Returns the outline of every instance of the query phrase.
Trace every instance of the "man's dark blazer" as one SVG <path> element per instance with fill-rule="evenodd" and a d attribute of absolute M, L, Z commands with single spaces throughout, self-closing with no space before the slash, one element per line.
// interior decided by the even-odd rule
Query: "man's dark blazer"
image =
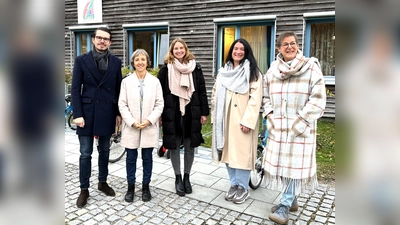
<path fill-rule="evenodd" d="M 102 76 L 90 51 L 75 58 L 73 73 L 71 92 L 71 97 L 73 109 L 73 118 L 83 117 L 85 121 L 85 125 L 83 128 L 77 127 L 77 135 L 87 135 L 92 136 L 96 135 L 101 136 L 107 136 L 112 134 L 115 132 L 116 116 L 119 115 L 118 106 L 118 101 L 122 77 L 121 66 L 121 60 L 112 54 L 109 54 L 108 61 L 108 67 L 106 73 Z"/>

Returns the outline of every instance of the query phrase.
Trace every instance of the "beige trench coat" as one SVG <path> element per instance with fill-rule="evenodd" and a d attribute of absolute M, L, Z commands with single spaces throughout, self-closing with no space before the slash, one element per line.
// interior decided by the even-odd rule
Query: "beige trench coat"
<path fill-rule="evenodd" d="M 260 107 L 261 107 L 263 91 L 263 79 L 261 74 L 259 74 L 258 80 L 250 83 L 249 93 L 240 94 L 227 90 L 225 116 L 225 141 L 222 155 L 221 162 L 229 164 L 230 167 L 239 169 L 250 170 L 254 170 L 257 149 L 259 126 Z M 211 109 L 211 123 L 213 123 L 215 104 L 215 96 L 218 79 L 218 76 L 212 92 Z M 240 128 L 240 124 L 250 128 L 250 132 L 246 134 Z M 214 162 L 218 156 L 213 155 Z"/>
<path fill-rule="evenodd" d="M 121 146 L 132 149 L 158 147 L 159 143 L 159 125 L 158 121 L 164 107 L 164 102 L 161 85 L 157 78 L 148 73 L 145 77 L 143 91 L 143 102 L 142 115 L 140 115 L 140 84 L 136 74 L 135 73 L 122 80 L 120 95 L 118 103 L 119 109 L 123 120 L 122 127 Z M 138 130 L 132 126 L 133 123 L 138 122 L 142 122 L 146 119 L 150 121 L 151 125 L 141 130 Z M 143 121 L 139 121 L 141 117 Z"/>

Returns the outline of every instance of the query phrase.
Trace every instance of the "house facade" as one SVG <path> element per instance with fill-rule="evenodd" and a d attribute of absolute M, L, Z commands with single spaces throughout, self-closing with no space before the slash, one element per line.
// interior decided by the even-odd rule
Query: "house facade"
<path fill-rule="evenodd" d="M 65 68 L 72 68 L 75 57 L 92 49 L 90 34 L 98 27 L 102 26 L 110 28 L 113 36 L 110 51 L 122 60 L 124 66 L 129 66 L 129 58 L 135 49 L 142 48 L 148 52 L 152 60 L 151 67 L 156 68 L 162 65 L 164 57 L 172 40 L 178 37 L 183 38 L 196 59 L 201 65 L 205 76 L 208 93 L 210 94 L 219 68 L 223 66 L 227 53 L 232 42 L 239 37 L 246 39 L 251 45 L 259 65 L 260 70 L 265 74 L 276 55 L 275 42 L 280 32 L 289 30 L 293 31 L 298 35 L 300 48 L 306 56 L 313 56 L 319 59 L 325 79 L 327 89 L 334 95 L 328 97 L 326 111 L 323 117 L 335 119 L 335 0 L 306 0 L 302 1 L 292 0 L 172 0 L 165 1 L 161 0 L 65 0 Z"/>

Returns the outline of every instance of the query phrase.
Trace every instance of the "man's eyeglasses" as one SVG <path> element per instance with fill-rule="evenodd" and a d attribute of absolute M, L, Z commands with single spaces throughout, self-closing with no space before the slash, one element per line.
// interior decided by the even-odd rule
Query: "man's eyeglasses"
<path fill-rule="evenodd" d="M 111 39 L 99 36 L 95 36 L 95 38 L 98 42 L 99 41 L 103 40 L 105 42 L 109 42 L 110 40 Z"/>
<path fill-rule="evenodd" d="M 293 47 L 297 46 L 296 45 L 296 42 L 293 42 L 289 43 L 283 43 L 283 45 L 281 45 L 285 48 L 288 48 L 289 46 L 289 45 Z"/>

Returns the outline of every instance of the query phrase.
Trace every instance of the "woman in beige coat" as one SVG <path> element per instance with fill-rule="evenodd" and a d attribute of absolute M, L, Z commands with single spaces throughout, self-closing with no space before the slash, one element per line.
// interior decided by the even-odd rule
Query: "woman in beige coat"
<path fill-rule="evenodd" d="M 212 94 L 212 104 L 211 108 L 212 112 L 211 121 L 213 125 L 213 139 L 212 143 L 213 155 L 214 160 L 226 163 L 231 185 L 230 189 L 225 196 L 226 200 L 239 204 L 243 203 L 249 196 L 248 187 L 250 176 L 250 171 L 254 169 L 257 146 L 257 142 L 259 122 L 259 115 L 262 99 L 262 76 L 258 68 L 249 43 L 243 39 L 236 39 L 230 47 L 225 66 L 219 72 Z"/>
<path fill-rule="evenodd" d="M 127 156 L 126 161 L 126 165 L 128 186 L 128 190 L 125 196 L 125 201 L 132 202 L 134 197 L 134 187 L 136 179 L 135 175 L 136 171 L 136 163 L 138 155 L 138 148 L 141 148 L 143 165 L 142 198 L 143 201 L 149 201 L 151 197 L 149 186 L 151 180 L 152 168 L 152 150 L 158 146 L 159 142 L 159 126 L 158 121 L 164 108 L 164 103 L 161 86 L 159 80 L 147 72 L 147 68 L 150 62 L 149 56 L 146 51 L 142 49 L 138 49 L 132 54 L 131 63 L 135 70 L 134 73 L 124 79 L 121 84 L 121 90 L 118 105 L 123 120 L 122 129 L 121 145 L 126 148 Z"/>

